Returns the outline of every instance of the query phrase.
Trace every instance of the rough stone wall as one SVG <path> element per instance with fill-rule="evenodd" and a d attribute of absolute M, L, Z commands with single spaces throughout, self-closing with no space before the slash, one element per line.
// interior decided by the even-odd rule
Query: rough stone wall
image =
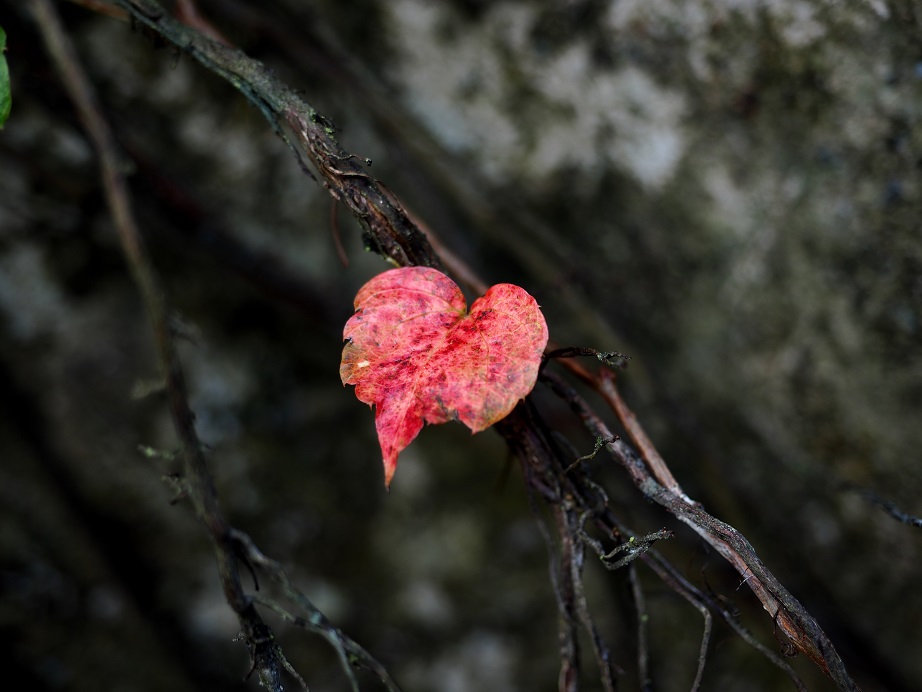
<path fill-rule="evenodd" d="M 459 153 L 491 185 L 518 199 L 547 225 L 559 260 L 548 283 L 576 278 L 579 295 L 606 324 L 585 338 L 617 335 L 616 346 L 637 356 L 625 381 L 646 403 L 644 419 L 688 483 L 724 518 L 783 539 L 765 549 L 794 560 L 822 582 L 814 585 L 830 603 L 851 603 L 849 618 L 858 638 L 878 638 L 874 653 L 889 659 L 879 637 L 902 640 L 913 627 L 906 603 L 921 555 L 910 531 L 885 519 L 840 486 L 854 482 L 918 512 L 922 429 L 914 423 L 922 404 L 922 255 L 920 232 L 920 78 L 918 9 L 887 3 L 735 2 L 494 3 L 456 6 L 454 12 L 412 0 L 388 4 L 400 60 L 387 69 L 408 107 L 446 149 Z M 888 565 L 870 583 L 856 576 L 867 559 Z M 910 679 L 919 677 L 918 663 L 893 661 Z M 866 541 L 877 545 L 860 559 L 849 547 Z M 516 231 L 526 238 L 532 230 L 526 220 Z M 558 307 L 550 288 L 543 301 Z"/>
<path fill-rule="evenodd" d="M 266 3 L 258 9 L 216 0 L 200 7 L 231 39 L 272 67 L 342 128 L 341 140 L 487 280 L 519 282 L 540 299 L 556 342 L 616 349 L 633 356 L 621 384 L 686 490 L 715 514 L 743 531 L 776 574 L 820 620 L 866 691 L 922 688 L 918 620 L 921 549 L 916 530 L 896 522 L 842 484 L 866 487 L 918 516 L 922 473 L 922 248 L 919 186 L 922 12 L 910 3 L 797 1 L 371 2 Z M 355 228 L 342 210 L 335 224 L 353 263 L 345 270 L 336 259 L 327 193 L 306 180 L 282 144 L 233 89 L 124 24 L 61 6 L 130 161 L 141 220 L 171 300 L 191 335 L 182 352 L 200 425 L 230 518 L 291 571 L 329 616 L 393 669 L 408 690 L 555 689 L 556 614 L 543 545 L 514 472 L 502 482 L 505 450 L 490 432 L 473 438 L 458 428 L 429 429 L 403 456 L 391 495 L 384 497 L 370 415 L 337 380 L 339 336 L 357 286 L 385 265 L 362 251 Z M 60 689 L 128 689 L 243 688 L 244 654 L 228 643 L 236 627 L 216 585 L 212 556 L 184 506 L 173 507 L 159 478 L 171 465 L 138 457 L 137 444 L 175 445 L 161 400 L 133 397 L 155 376 L 148 329 L 116 245 L 90 150 L 25 13 L 17 8 L 4 22 L 14 83 L 14 114 L 0 138 L 0 355 L 4 381 L 0 491 L 3 625 L 19 669 L 39 686 Z M 663 689 L 686 689 L 692 677 L 700 633 L 697 613 L 671 602 L 651 579 L 655 678 Z M 731 573 L 683 534 L 665 549 L 691 580 L 714 587 L 771 648 L 772 627 Z M 705 690 L 789 689 L 790 682 L 723 631 L 705 676 Z M 633 631 L 623 578 L 590 570 L 590 590 L 619 663 L 631 669 Z M 314 688 L 338 690 L 342 678 L 325 647 L 279 625 L 283 645 Z M 630 522 L 650 531 L 670 522 L 637 499 L 622 477 L 599 467 Z M 806 661 L 794 661 L 812 689 L 832 689 Z M 593 442 L 568 429 L 583 454 Z"/>

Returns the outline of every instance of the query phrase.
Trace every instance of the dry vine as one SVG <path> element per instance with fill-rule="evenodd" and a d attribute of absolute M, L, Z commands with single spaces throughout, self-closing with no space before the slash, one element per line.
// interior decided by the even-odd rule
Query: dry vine
<path fill-rule="evenodd" d="M 581 661 L 578 629 L 587 631 L 604 689 L 613 690 L 618 667 L 595 625 L 581 584 L 587 547 L 610 569 L 628 568 L 638 623 L 638 668 L 644 685 L 649 675 L 644 596 L 635 572 L 641 563 L 701 613 L 704 621 L 698 666 L 692 689 L 700 688 L 715 614 L 724 620 L 744 639 L 790 675 L 797 688 L 804 687 L 783 657 L 754 639 L 718 599 L 692 585 L 652 547 L 670 535 L 666 530 L 640 537 L 622 523 L 584 462 L 604 448 L 643 495 L 689 526 L 734 567 L 795 650 L 806 655 L 843 690 L 858 690 L 833 646 L 815 620 L 763 564 L 746 538 L 732 527 L 716 519 L 685 494 L 617 390 L 615 376 L 607 367 L 593 373 L 570 358 L 559 360 L 567 371 L 599 394 L 614 413 L 638 452 L 611 432 L 603 420 L 567 380 L 545 367 L 541 383 L 567 404 L 598 442 L 592 454 L 582 457 L 551 433 L 530 397 L 495 427 L 520 461 L 529 491 L 549 504 L 557 540 L 546 534 L 554 558 L 552 572 L 560 613 L 560 690 L 578 690 Z M 185 474 L 180 484 L 213 542 L 226 599 L 238 618 L 254 669 L 267 689 L 281 690 L 282 671 L 288 669 L 303 686 L 303 679 L 289 667 L 256 606 L 268 608 L 287 620 L 325 637 L 335 647 L 354 689 L 359 689 L 351 666 L 369 667 L 390 689 L 398 689 L 382 666 L 358 645 L 332 625 L 291 582 L 279 565 L 262 554 L 246 535 L 232 528 L 223 517 L 195 428 L 162 292 L 143 247 L 119 165 L 118 149 L 49 0 L 32 0 L 35 15 L 56 65 L 98 152 L 107 196 L 125 254 L 153 324 L 158 355 L 176 430 L 182 442 Z M 392 194 L 367 174 L 362 161 L 344 150 L 334 138 L 332 125 L 291 89 L 278 81 L 263 65 L 230 46 L 174 18 L 154 0 L 116 0 L 130 16 L 234 85 L 260 110 L 306 171 L 351 211 L 362 225 L 365 244 L 397 265 L 457 266 L 455 259 L 443 259 Z M 244 590 L 239 573 L 239 562 L 268 573 L 283 588 L 289 606 L 255 597 Z M 200 27 L 209 26 L 186 1 L 183 16 Z M 617 543 L 608 549 L 586 529 L 591 525 Z M 456 274 L 473 275 L 463 265 Z"/>
<path fill-rule="evenodd" d="M 163 385 L 168 394 L 174 427 L 181 442 L 184 474 L 179 481 L 181 495 L 190 499 L 200 522 L 204 525 L 214 546 L 221 582 L 227 602 L 237 615 L 241 629 L 239 637 L 246 645 L 251 657 L 251 671 L 257 674 L 261 684 L 269 690 L 283 690 L 282 671 L 287 670 L 307 689 L 303 679 L 291 668 L 256 607 L 258 599 L 245 592 L 238 567 L 241 558 L 262 568 L 283 585 L 290 601 L 307 616 L 298 616 L 274 602 L 258 601 L 297 625 L 320 633 L 332 643 L 355 690 L 360 689 L 351 667 L 358 665 L 374 671 L 391 691 L 399 689 L 384 668 L 357 644 L 330 624 L 323 613 L 292 587 L 282 568 L 262 555 L 246 535 L 232 528 L 225 519 L 218 501 L 217 491 L 194 426 L 194 415 L 189 406 L 183 370 L 177 354 L 167 308 L 158 279 L 148 257 L 134 216 L 116 141 L 98 105 L 92 88 L 80 65 L 75 49 L 65 33 L 51 0 L 32 0 L 33 12 L 54 63 L 98 154 L 106 196 L 124 254 L 140 291 L 153 328 Z"/>

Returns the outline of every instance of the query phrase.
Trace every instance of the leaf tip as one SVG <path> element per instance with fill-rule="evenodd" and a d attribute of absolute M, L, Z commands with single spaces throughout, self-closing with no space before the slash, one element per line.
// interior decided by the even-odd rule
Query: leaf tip
<path fill-rule="evenodd" d="M 391 482 L 396 471 L 397 463 L 397 454 L 395 453 L 384 456 L 384 474 L 385 488 L 389 491 Z"/>

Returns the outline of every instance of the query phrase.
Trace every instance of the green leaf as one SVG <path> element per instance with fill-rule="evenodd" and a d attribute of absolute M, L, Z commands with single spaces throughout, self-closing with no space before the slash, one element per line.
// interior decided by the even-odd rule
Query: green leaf
<path fill-rule="evenodd" d="M 3 54 L 6 49 L 6 34 L 0 26 L 0 129 L 2 129 L 9 116 L 11 108 L 11 94 L 9 72 L 6 60 Z"/>

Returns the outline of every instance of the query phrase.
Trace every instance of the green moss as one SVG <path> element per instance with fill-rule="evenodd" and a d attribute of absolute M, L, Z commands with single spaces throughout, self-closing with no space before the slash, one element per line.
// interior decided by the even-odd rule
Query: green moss
<path fill-rule="evenodd" d="M 0 130 L 3 127 L 9 116 L 11 109 L 11 87 L 8 66 L 5 58 L 3 55 L 6 49 L 6 34 L 0 26 Z"/>

